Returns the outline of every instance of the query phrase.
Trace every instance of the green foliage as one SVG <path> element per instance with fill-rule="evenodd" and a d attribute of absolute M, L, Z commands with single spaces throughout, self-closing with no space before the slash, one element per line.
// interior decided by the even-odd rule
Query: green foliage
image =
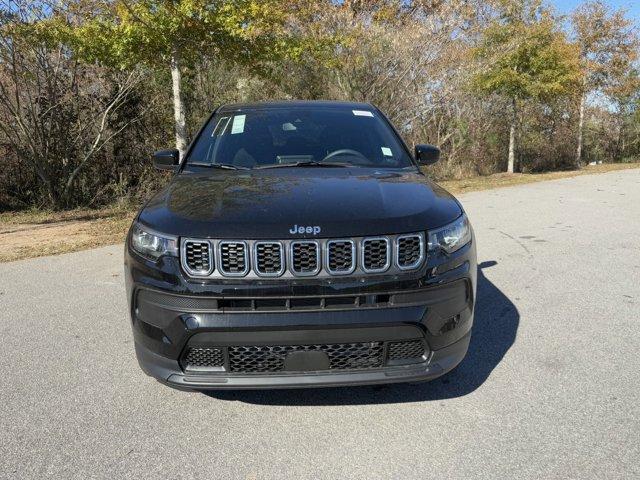
<path fill-rule="evenodd" d="M 559 31 L 551 18 L 545 16 L 528 23 L 521 19 L 512 19 L 506 22 L 496 21 L 485 29 L 480 45 L 474 51 L 475 57 L 483 62 L 483 69 L 473 79 L 473 88 L 484 93 L 496 93 L 512 99 L 526 99 L 549 100 L 557 96 L 569 93 L 578 85 L 580 74 L 578 51 L 575 45 L 568 43 L 564 35 Z"/>
<path fill-rule="evenodd" d="M 191 64 L 206 55 L 241 61 L 254 60 L 286 54 L 296 49 L 295 39 L 285 35 L 284 26 L 288 15 L 287 2 L 276 0 L 227 0 L 212 2 L 201 0 L 138 0 L 94 1 L 78 0 L 65 15 L 54 16 L 50 21 L 41 23 L 41 28 L 50 32 L 52 37 L 71 47 L 77 56 L 90 62 L 95 61 L 114 67 L 129 69 L 141 64 L 156 67 L 166 66 L 173 54 L 179 52 L 182 63 Z"/>

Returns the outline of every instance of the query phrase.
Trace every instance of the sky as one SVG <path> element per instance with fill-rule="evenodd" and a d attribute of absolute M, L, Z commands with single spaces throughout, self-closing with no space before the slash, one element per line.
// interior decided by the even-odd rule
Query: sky
<path fill-rule="evenodd" d="M 627 18 L 634 21 L 637 26 L 640 26 L 640 0 L 604 0 L 604 3 L 616 9 L 620 9 L 621 8 L 627 10 Z M 562 14 L 568 14 L 581 4 L 586 2 L 578 0 L 549 0 L 550 4 L 554 5 L 558 12 Z"/>

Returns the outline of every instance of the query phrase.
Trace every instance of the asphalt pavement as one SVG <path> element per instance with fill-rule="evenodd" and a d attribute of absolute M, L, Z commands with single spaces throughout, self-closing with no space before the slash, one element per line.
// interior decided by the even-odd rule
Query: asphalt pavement
<path fill-rule="evenodd" d="M 365 478 L 422 479 L 434 478 L 601 479 L 640 478 L 640 170 L 627 170 L 467 194 L 460 197 L 476 230 L 480 268 L 476 317 L 469 355 L 453 373 L 426 385 L 253 392 L 189 393 L 173 390 L 142 374 L 135 359 L 124 291 L 121 245 L 0 265 L 0 478 L 96 478 L 319 479 Z"/>

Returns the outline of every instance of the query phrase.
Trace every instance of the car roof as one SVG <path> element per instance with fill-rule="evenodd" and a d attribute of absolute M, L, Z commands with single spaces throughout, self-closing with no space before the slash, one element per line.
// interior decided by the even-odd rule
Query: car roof
<path fill-rule="evenodd" d="M 237 103 L 225 104 L 219 108 L 218 112 L 228 112 L 254 110 L 262 110 L 286 108 L 312 108 L 317 107 L 324 108 L 347 109 L 375 109 L 374 105 L 367 103 L 324 100 L 279 100 L 277 101 L 271 101 L 247 103 Z"/>

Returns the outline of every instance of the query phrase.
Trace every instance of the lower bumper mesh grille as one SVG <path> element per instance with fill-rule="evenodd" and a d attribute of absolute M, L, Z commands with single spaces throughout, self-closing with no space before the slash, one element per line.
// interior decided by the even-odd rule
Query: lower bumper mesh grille
<path fill-rule="evenodd" d="M 420 358 L 425 354 L 425 347 L 424 340 L 414 340 L 399 342 L 390 342 L 388 350 L 388 360 L 400 360 Z"/>
<path fill-rule="evenodd" d="M 386 361 L 403 361 L 402 364 L 424 362 L 426 350 L 425 342 L 419 339 L 399 342 L 389 342 L 385 359 L 385 342 L 380 341 L 372 342 L 338 343 L 327 344 L 295 345 L 238 346 L 220 347 L 190 347 L 182 360 L 185 370 L 221 370 L 223 366 L 225 371 L 238 374 L 277 373 L 285 371 L 285 361 L 288 355 L 294 352 L 302 352 L 317 351 L 325 354 L 329 362 L 328 371 L 362 370 L 383 368 Z M 228 363 L 225 364 L 225 348 L 228 354 Z"/>
<path fill-rule="evenodd" d="M 284 361 L 288 354 L 297 351 L 322 351 L 329 357 L 329 370 L 347 370 L 377 368 L 383 365 L 383 342 L 372 342 L 370 343 L 355 343 L 333 344 L 304 345 L 270 346 L 251 346 L 229 347 L 230 372 L 256 373 L 277 372 L 284 370 Z"/>
<path fill-rule="evenodd" d="M 196 348 L 190 348 L 185 359 L 185 363 L 188 368 L 199 367 L 212 368 L 224 366 L 224 356 L 221 348 L 206 348 L 198 347 Z"/>

